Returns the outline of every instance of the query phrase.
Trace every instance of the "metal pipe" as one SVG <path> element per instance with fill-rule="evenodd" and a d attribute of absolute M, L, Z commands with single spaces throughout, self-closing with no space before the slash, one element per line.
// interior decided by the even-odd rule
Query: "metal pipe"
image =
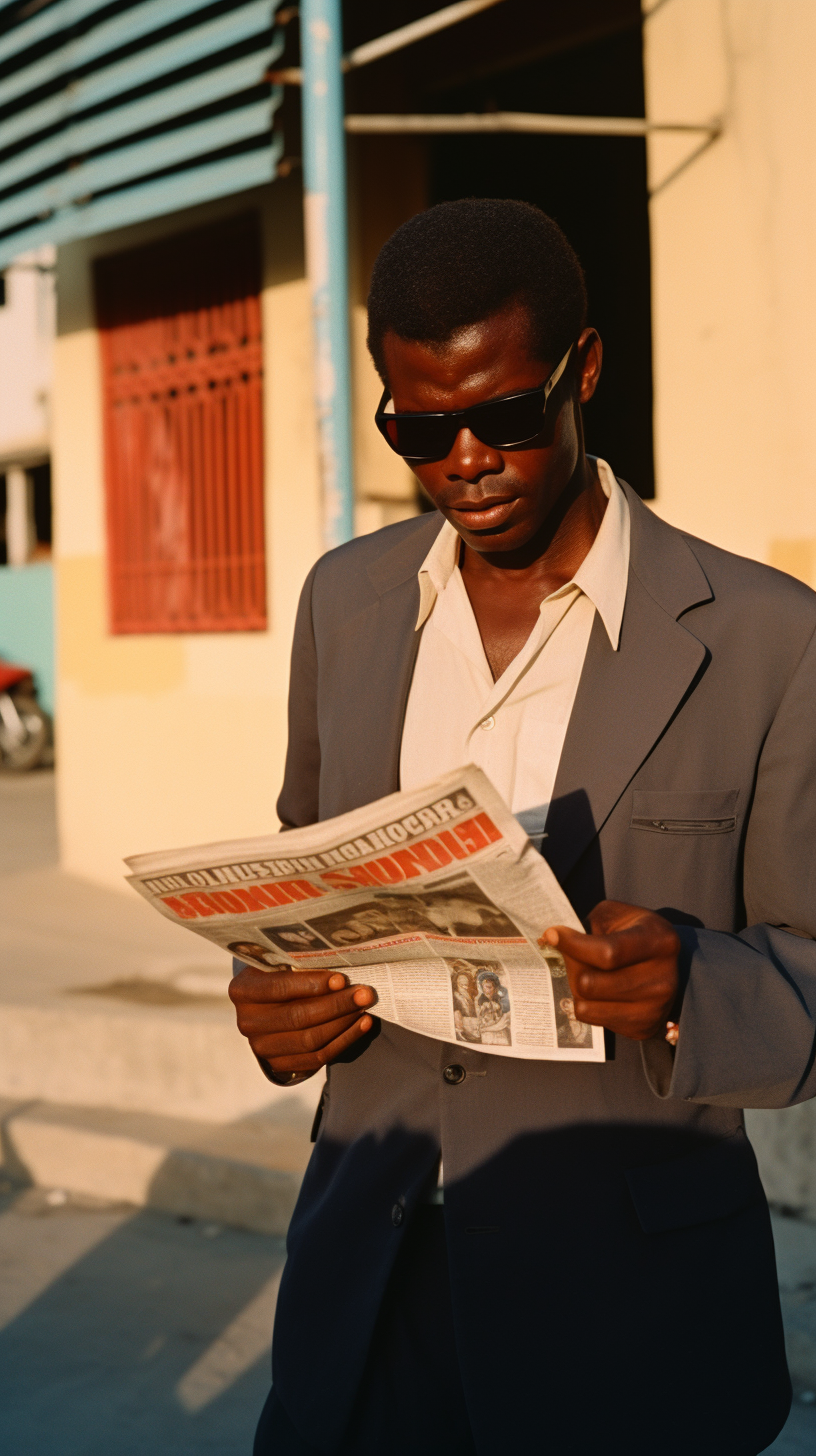
<path fill-rule="evenodd" d="M 568 115 L 504 112 L 457 114 L 367 114 L 347 115 L 345 121 L 346 131 L 356 134 L 408 133 L 418 134 L 519 132 L 570 135 L 645 137 L 656 132 L 701 134 L 711 138 L 720 134 L 721 124 L 718 120 L 710 123 L 654 122 L 641 118 L 576 116 Z"/>
<path fill-rule="evenodd" d="M 343 69 L 348 70 L 368 64 L 384 56 L 460 22 L 502 1 L 500 0 L 458 0 L 458 1 L 369 42 L 356 47 L 343 58 Z"/>
<path fill-rule="evenodd" d="M 342 57 L 340 64 L 343 72 L 361 67 L 453 25 L 497 4 L 503 0 L 459 0 L 440 10 L 357 47 Z M 301 85 L 304 70 L 300 67 L 287 67 L 270 71 L 270 79 L 279 84 Z M 288 19 L 289 12 L 278 12 L 278 17 L 285 13 Z M 301 7 L 302 15 L 306 7 Z"/>
<path fill-rule="evenodd" d="M 307 268 L 311 293 L 314 340 L 314 376 L 323 499 L 323 536 L 327 550 L 353 537 L 354 500 L 351 431 L 351 377 L 349 323 L 345 149 L 341 55 L 342 29 L 341 0 L 301 0 L 301 46 L 304 81 L 302 91 L 305 230 Z"/>

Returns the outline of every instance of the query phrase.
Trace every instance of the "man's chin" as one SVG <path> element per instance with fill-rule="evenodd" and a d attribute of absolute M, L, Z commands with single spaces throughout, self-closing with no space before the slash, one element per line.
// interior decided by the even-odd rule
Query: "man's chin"
<path fill-rule="evenodd" d="M 535 534 L 534 528 L 515 522 L 508 522 L 500 526 L 481 530 L 466 529 L 455 522 L 451 522 L 466 544 L 472 549 L 482 554 L 489 553 L 507 553 L 522 550 L 530 543 Z"/>

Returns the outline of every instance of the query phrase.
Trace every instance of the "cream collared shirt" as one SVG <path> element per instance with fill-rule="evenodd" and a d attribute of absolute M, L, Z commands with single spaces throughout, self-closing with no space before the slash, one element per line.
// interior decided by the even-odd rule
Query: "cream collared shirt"
<path fill-rule="evenodd" d="M 400 760 L 400 788 L 410 790 L 471 761 L 482 768 L 513 812 L 536 809 L 536 833 L 543 829 L 596 611 L 600 615 L 614 651 L 618 648 L 628 578 L 630 521 L 627 501 L 608 464 L 597 460 L 598 476 L 609 503 L 592 547 L 570 582 L 541 601 L 539 619 L 521 651 L 494 683 L 458 563 L 460 537 L 446 521 L 419 571 L 420 608 L 415 630 L 423 630 L 406 710 Z"/>

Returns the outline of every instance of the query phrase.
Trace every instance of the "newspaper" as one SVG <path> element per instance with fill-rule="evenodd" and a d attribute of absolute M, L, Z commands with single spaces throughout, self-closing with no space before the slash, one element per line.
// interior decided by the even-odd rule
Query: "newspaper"
<path fill-rule="evenodd" d="M 551 870 L 483 772 L 472 765 L 443 776 L 421 790 L 398 793 L 331 820 L 269 836 L 130 857 L 130 882 L 157 910 L 259 969 L 342 969 L 352 984 L 369 984 L 378 996 L 375 1014 L 413 1032 L 494 1055 L 528 1059 L 604 1061 L 604 1031 L 577 1021 L 563 959 L 556 949 L 540 942 L 544 931 L 554 923 L 583 928 Z"/>

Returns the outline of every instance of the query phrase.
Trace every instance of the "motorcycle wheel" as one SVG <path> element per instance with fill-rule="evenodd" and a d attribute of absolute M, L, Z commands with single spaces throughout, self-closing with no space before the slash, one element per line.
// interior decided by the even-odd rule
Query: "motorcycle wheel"
<path fill-rule="evenodd" d="M 16 742 L 9 742 L 0 723 L 0 770 L 8 772 L 22 772 L 35 768 L 42 760 L 51 740 L 51 721 L 35 698 L 15 694 L 14 703 L 25 730 L 25 736 Z"/>

